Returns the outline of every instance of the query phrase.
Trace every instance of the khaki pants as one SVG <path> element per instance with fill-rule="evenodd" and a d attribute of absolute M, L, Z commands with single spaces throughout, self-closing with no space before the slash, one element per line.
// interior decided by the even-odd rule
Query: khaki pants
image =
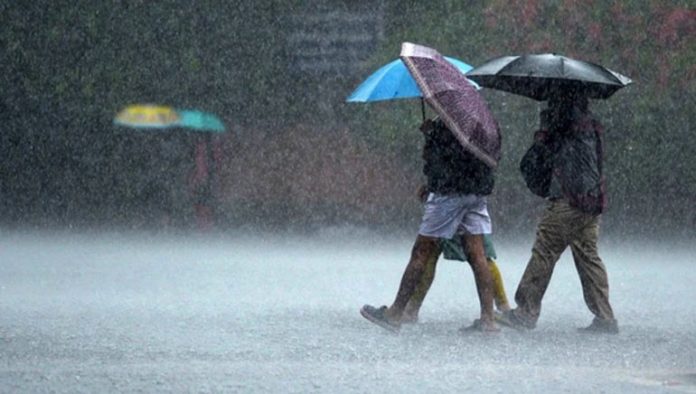
<path fill-rule="evenodd" d="M 599 228 L 599 216 L 592 216 L 570 206 L 566 200 L 558 200 L 549 203 L 538 226 L 535 243 L 532 250 L 532 254 L 516 292 L 515 299 L 518 307 L 514 314 L 527 325 L 534 327 L 540 314 L 542 299 L 550 281 L 556 263 L 565 249 L 570 246 L 577 271 L 580 277 L 585 302 L 592 313 L 599 319 L 613 319 L 614 315 L 609 302 L 609 290 L 606 269 L 598 254 L 597 247 Z"/>

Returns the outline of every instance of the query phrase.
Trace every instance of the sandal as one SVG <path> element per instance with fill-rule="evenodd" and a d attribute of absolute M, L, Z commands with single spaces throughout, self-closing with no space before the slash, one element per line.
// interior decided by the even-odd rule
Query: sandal
<path fill-rule="evenodd" d="M 467 334 L 475 332 L 490 333 L 496 333 L 501 332 L 499 328 L 495 326 L 491 327 L 492 326 L 483 326 L 480 319 L 475 319 L 470 326 L 465 326 L 459 329 L 459 334 Z"/>
<path fill-rule="evenodd" d="M 389 321 L 385 314 L 387 307 L 383 306 L 379 308 L 376 308 L 370 305 L 364 305 L 360 310 L 360 314 L 365 318 L 371 322 L 381 327 L 393 332 L 398 332 L 400 329 L 400 324 L 395 322 Z"/>

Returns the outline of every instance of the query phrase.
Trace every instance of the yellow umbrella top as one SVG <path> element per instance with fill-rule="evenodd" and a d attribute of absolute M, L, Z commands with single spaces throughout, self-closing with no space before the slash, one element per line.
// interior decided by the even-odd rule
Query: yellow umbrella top
<path fill-rule="evenodd" d="M 178 125 L 180 120 L 180 116 L 174 108 L 168 106 L 154 105 L 130 105 L 119 112 L 114 119 L 115 123 L 124 126 L 146 128 L 164 128 Z"/>

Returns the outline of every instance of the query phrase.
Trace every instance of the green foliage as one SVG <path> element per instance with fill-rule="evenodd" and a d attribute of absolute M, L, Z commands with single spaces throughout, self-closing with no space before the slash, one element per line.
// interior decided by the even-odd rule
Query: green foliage
<path fill-rule="evenodd" d="M 0 102 L 3 182 L 0 200 L 17 202 L 12 212 L 73 211 L 83 204 L 103 212 L 102 202 L 118 200 L 108 192 L 111 173 L 125 168 L 104 158 L 123 142 L 114 136 L 110 118 L 121 106 L 134 102 L 160 102 L 185 107 L 198 107 L 216 113 L 239 129 L 269 128 L 276 134 L 301 124 L 323 133 L 350 128 L 350 135 L 398 160 L 406 172 L 419 174 L 421 137 L 416 130 L 422 118 L 419 99 L 369 104 L 345 104 L 344 99 L 360 81 L 379 66 L 398 57 L 402 41 L 409 41 L 435 47 L 442 53 L 476 65 L 494 56 L 532 52 L 558 52 L 600 63 L 631 77 L 636 82 L 605 101 L 592 103 L 607 128 L 607 167 L 614 219 L 617 229 L 626 221 L 663 221 L 661 225 L 696 229 L 692 199 L 696 191 L 696 161 L 689 157 L 695 152 L 696 96 L 696 18 L 692 0 L 635 0 L 624 2 L 566 0 L 553 2 L 537 0 L 439 1 L 387 0 L 376 5 L 383 12 L 384 34 L 372 57 L 350 69 L 315 74 L 292 71 L 287 35 L 296 27 L 293 15 L 308 8 L 348 9 L 366 4 L 344 0 L 231 2 L 204 1 L 192 2 L 76 2 L 69 6 L 16 1 L 0 7 L 0 39 L 4 56 L 0 66 L 4 98 Z M 483 90 L 503 131 L 503 152 L 495 198 L 497 222 L 510 225 L 530 201 L 517 173 L 517 164 L 535 129 L 542 104 L 508 94 Z M 60 181 L 75 178 L 79 173 L 85 176 L 74 182 Z"/>

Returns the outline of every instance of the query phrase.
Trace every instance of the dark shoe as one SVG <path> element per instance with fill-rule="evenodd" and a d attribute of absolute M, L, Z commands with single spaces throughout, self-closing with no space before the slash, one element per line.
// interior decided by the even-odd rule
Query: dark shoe
<path fill-rule="evenodd" d="M 500 324 L 514 329 L 521 330 L 530 330 L 535 328 L 535 324 L 526 322 L 519 318 L 514 312 L 514 310 L 510 310 L 505 312 L 500 313 L 496 312 L 494 315 L 496 322 Z"/>
<path fill-rule="evenodd" d="M 475 319 L 471 325 L 463 327 L 458 330 L 460 334 L 467 334 L 476 332 L 489 333 L 496 333 L 500 332 L 500 329 L 494 325 L 492 326 L 487 325 L 485 326 L 482 324 L 480 319 Z"/>
<path fill-rule="evenodd" d="M 398 332 L 400 328 L 400 324 L 397 322 L 393 322 L 388 319 L 385 315 L 387 309 L 386 305 L 379 308 L 376 308 L 370 305 L 364 305 L 360 310 L 360 314 L 365 318 L 371 322 L 381 327 L 393 332 Z"/>
<path fill-rule="evenodd" d="M 619 334 L 618 322 L 614 319 L 604 319 L 594 318 L 592 322 L 589 326 L 577 329 L 580 333 L 600 334 Z"/>

